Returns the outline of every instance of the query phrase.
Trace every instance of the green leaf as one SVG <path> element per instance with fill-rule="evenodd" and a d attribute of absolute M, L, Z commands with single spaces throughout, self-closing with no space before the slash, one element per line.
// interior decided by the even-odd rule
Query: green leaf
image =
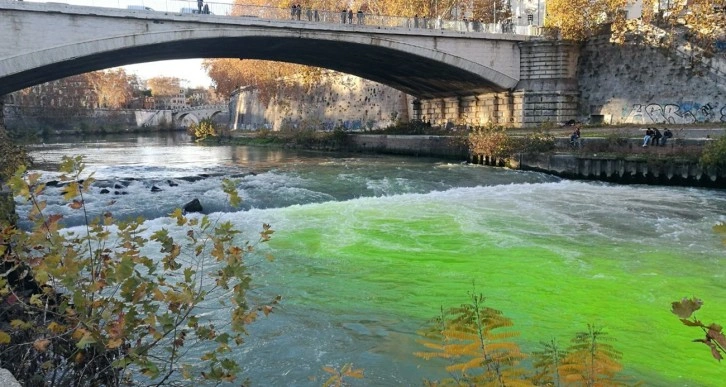
<path fill-rule="evenodd" d="M 238 194 L 236 186 L 239 181 L 227 179 L 223 179 L 222 183 L 222 187 L 223 191 L 229 196 L 230 205 L 234 207 L 238 207 L 241 203 L 241 199 Z"/>
<path fill-rule="evenodd" d="M 188 267 L 184 269 L 184 274 L 185 282 L 189 283 L 192 281 L 192 277 L 195 273 L 195 271 L 189 267 Z"/>
<path fill-rule="evenodd" d="M 90 332 L 85 332 L 82 338 L 76 344 L 77 348 L 82 349 L 83 349 L 92 344 L 96 343 L 96 340 L 95 340 Z"/>

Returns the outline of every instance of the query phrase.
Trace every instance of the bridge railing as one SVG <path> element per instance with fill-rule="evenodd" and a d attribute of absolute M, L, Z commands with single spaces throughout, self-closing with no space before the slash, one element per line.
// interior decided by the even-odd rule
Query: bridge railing
<path fill-rule="evenodd" d="M 515 25 L 507 22 L 499 23 L 481 23 L 476 21 L 450 20 L 421 17 L 403 17 L 376 15 L 371 13 L 353 12 L 352 15 L 342 10 L 323 10 L 304 7 L 294 12 L 291 8 L 285 8 L 240 4 L 235 4 L 231 1 L 204 1 L 200 3 L 196 0 L 68 0 L 63 3 L 71 5 L 77 5 L 127 9 L 131 12 L 163 12 L 202 18 L 207 16 L 205 9 L 212 15 L 219 16 L 256 18 L 274 20 L 287 20 L 297 23 L 323 23 L 362 27 L 367 26 L 410 29 L 455 31 L 463 33 L 512 33 L 522 35 L 541 35 L 541 28 L 537 26 L 525 25 Z"/>

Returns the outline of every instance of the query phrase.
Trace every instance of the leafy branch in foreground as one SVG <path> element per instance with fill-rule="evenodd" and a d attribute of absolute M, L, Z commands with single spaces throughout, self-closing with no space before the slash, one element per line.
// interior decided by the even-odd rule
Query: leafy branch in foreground
<path fill-rule="evenodd" d="M 348 384 L 345 379 L 350 378 L 361 379 L 364 377 L 364 373 L 363 369 L 354 369 L 352 363 L 349 363 L 342 366 L 340 370 L 336 369 L 332 367 L 328 366 L 323 367 L 323 370 L 331 376 L 323 383 L 323 387 L 340 387 L 347 386 Z"/>
<path fill-rule="evenodd" d="M 471 302 L 448 310 L 442 310 L 440 316 L 432 321 L 432 326 L 419 333 L 426 338 L 420 341 L 430 352 L 416 352 L 415 355 L 427 359 L 439 358 L 449 360 L 449 365 L 445 368 L 453 377 L 440 382 L 444 385 L 481 385 L 504 386 L 532 385 L 522 380 L 524 370 L 517 365 L 525 356 L 516 344 L 508 340 L 519 335 L 518 332 L 506 329 L 513 325 L 512 321 L 503 315 L 501 311 L 484 306 L 484 296 L 470 293 Z"/>
<path fill-rule="evenodd" d="M 21 168 L 10 181 L 15 194 L 33 203 L 30 217 L 36 225 L 28 232 L 6 227 L 0 235 L 0 255 L 4 273 L 0 279 L 0 360 L 24 385 L 69 386 L 117 386 L 132 380 L 154 385 L 201 378 L 213 381 L 234 381 L 241 368 L 229 355 L 233 345 L 244 343 L 245 327 L 261 314 L 268 315 L 279 300 L 279 296 L 266 305 L 248 305 L 245 294 L 251 283 L 247 259 L 255 250 L 255 244 L 238 242 L 240 232 L 229 222 L 216 222 L 206 217 L 184 217 L 179 209 L 173 213 L 168 227 L 152 232 L 146 229 L 142 219 L 122 222 L 114 219 L 110 211 L 88 222 L 80 229 L 62 229 L 60 214 L 45 215 L 44 187 L 38 174 L 26 173 Z M 93 182 L 93 176 L 84 176 L 84 164 L 81 157 L 65 158 L 61 167 L 64 196 L 72 210 L 82 211 L 88 220 L 84 196 Z M 264 225 L 259 241 L 268 241 L 273 231 L 269 225 Z M 239 200 L 228 181 L 223 190 L 232 194 L 232 201 Z M 202 353 L 195 360 L 192 353 Z"/>
<path fill-rule="evenodd" d="M 424 380 L 424 386 L 494 386 L 498 387 L 535 386 L 625 386 L 629 383 L 618 376 L 622 368 L 619 361 L 622 355 L 607 342 L 611 340 L 602 329 L 589 324 L 587 331 L 577 333 L 566 350 L 560 348 L 554 339 L 544 345 L 542 350 L 533 352 L 532 370 L 525 367 L 522 361 L 526 356 L 511 339 L 518 336 L 518 332 L 511 330 L 513 323 L 498 310 L 485 306 L 483 296 L 470 293 L 471 302 L 448 310 L 442 308 L 440 316 L 432 320 L 432 325 L 418 333 L 425 338 L 419 341 L 430 351 L 413 353 L 427 360 L 444 358 L 448 363 L 446 369 L 452 377 L 437 381 Z"/>
<path fill-rule="evenodd" d="M 614 341 L 601 328 L 588 324 L 587 331 L 578 332 L 572 340 L 567 354 L 559 368 L 559 372 L 565 382 L 580 386 L 623 386 L 627 383 L 617 380 L 617 374 L 623 369 L 619 361 L 622 354 L 607 342 Z"/>
<path fill-rule="evenodd" d="M 683 324 L 687 326 L 700 328 L 705 335 L 705 338 L 695 339 L 692 341 L 702 343 L 709 347 L 712 355 L 716 360 L 720 361 L 726 353 L 726 335 L 725 337 L 720 324 L 712 323 L 707 325 L 700 321 L 694 314 L 703 305 L 703 301 L 695 297 L 693 298 L 684 298 L 680 301 L 673 302 L 671 311 L 678 316 Z"/>

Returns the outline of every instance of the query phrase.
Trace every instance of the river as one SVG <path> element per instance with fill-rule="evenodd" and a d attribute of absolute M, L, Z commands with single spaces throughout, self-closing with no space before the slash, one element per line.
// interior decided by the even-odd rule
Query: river
<path fill-rule="evenodd" d="M 254 288 L 249 296 L 263 299 L 279 293 L 283 301 L 273 314 L 251 325 L 249 341 L 235 353 L 254 385 L 319 386 L 326 374 L 320 367 L 350 364 L 365 370 L 365 379 L 355 385 L 377 386 L 422 385 L 421 379 L 445 377 L 439 364 L 414 357 L 413 352 L 422 350 L 415 333 L 441 309 L 465 303 L 473 285 L 487 297 L 487 303 L 513 319 L 522 349 L 537 350 L 537 343 L 555 337 L 562 344 L 591 323 L 604 327 L 623 356 L 624 373 L 651 386 L 723 386 L 724 368 L 711 358 L 707 347 L 690 341 L 703 335 L 696 329 L 684 327 L 670 311 L 670 302 L 695 295 L 706 301 L 698 316 L 706 322 L 726 323 L 726 248 L 711 228 L 726 219 L 726 190 L 634 185 L 624 186 L 595 182 L 569 181 L 543 174 L 431 159 L 359 154 L 350 155 L 232 146 L 203 146 L 192 143 L 184 133 L 50 140 L 31 149 L 41 171 L 52 180 L 54 167 L 63 155 L 84 155 L 89 169 L 99 181 L 85 199 L 92 214 L 111 211 L 118 217 L 143 216 L 150 231 L 166 225 L 165 214 L 197 197 L 211 217 L 231 220 L 252 239 L 264 222 L 273 225 L 274 239 L 262 249 L 276 258 L 273 262 L 253 266 Z M 223 177 L 234 177 L 244 202 L 241 210 L 228 207 L 220 183 Z M 49 196 L 49 210 L 64 213 L 67 227 L 77 227 L 82 219 Z M 29 208 L 19 205 L 21 217 Z"/>

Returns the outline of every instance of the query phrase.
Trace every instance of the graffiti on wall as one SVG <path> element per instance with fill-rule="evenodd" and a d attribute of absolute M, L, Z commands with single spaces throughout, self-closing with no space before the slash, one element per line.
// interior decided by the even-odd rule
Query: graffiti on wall
<path fill-rule="evenodd" d="M 633 104 L 631 109 L 624 114 L 626 123 L 646 124 L 651 123 L 682 124 L 687 124 L 709 122 L 726 122 L 726 105 L 720 106 L 718 102 L 712 102 L 704 104 L 700 104 L 695 102 L 683 102 L 678 104 L 659 104 L 655 103 L 647 104 Z"/>

